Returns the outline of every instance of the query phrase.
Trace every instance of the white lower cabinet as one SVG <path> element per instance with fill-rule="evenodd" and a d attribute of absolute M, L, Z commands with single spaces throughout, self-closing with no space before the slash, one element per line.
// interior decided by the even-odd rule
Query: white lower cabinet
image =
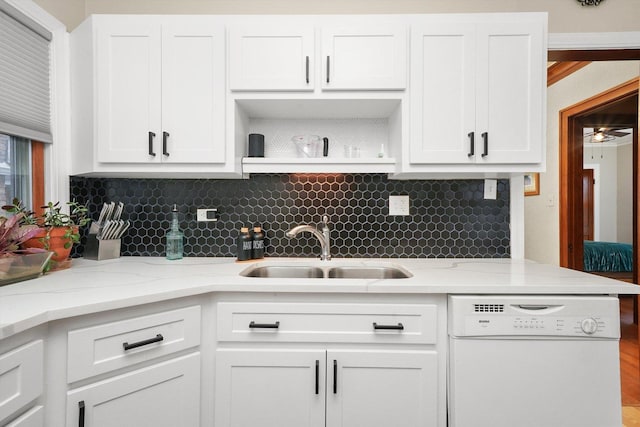
<path fill-rule="evenodd" d="M 436 351 L 328 350 L 315 350 L 223 349 L 216 352 L 216 427 L 247 427 L 251 426 L 272 427 L 321 427 L 385 427 L 389 426 L 404 427 L 434 426 L 438 424 L 438 360 Z"/>
<path fill-rule="evenodd" d="M 44 407 L 40 405 L 33 408 L 12 422 L 6 425 L 6 427 L 40 427 L 44 426 Z"/>
<path fill-rule="evenodd" d="M 440 299 L 433 297 L 421 303 L 401 301 L 391 304 L 342 300 L 328 303 L 304 301 L 231 301 L 217 303 L 217 330 L 219 342 L 215 357 L 215 427 L 222 427 L 418 427 L 446 425 L 445 386 L 445 339 L 439 326 L 445 324 L 445 311 Z"/>
<path fill-rule="evenodd" d="M 43 369 L 44 347 L 43 340 L 38 339 L 14 349 L 0 354 L 0 425 L 7 425 L 3 423 L 32 406 L 34 401 L 40 397 L 43 391 Z M 21 425 L 16 419 L 12 425 Z"/>
<path fill-rule="evenodd" d="M 437 353 L 432 351 L 329 350 L 327 354 L 327 380 L 326 425 L 334 427 L 357 427 L 361 426 L 374 427 L 417 427 L 438 425 L 438 366 Z"/>
<path fill-rule="evenodd" d="M 197 427 L 200 423 L 200 353 L 194 353 L 120 375 L 70 391 L 67 395 L 67 410 L 66 427 L 114 427 L 137 426 L 172 427 L 180 426 Z"/>
<path fill-rule="evenodd" d="M 305 350 L 301 349 L 283 350 L 239 350 L 217 350 L 216 355 L 216 378 L 215 427 L 237 427 L 245 426 L 276 427 L 294 426 L 299 427 L 318 427 L 325 426 L 325 368 L 326 352 L 322 350 Z"/>
<path fill-rule="evenodd" d="M 165 427 L 199 427 L 201 420 L 201 316 L 202 308 L 198 303 L 190 305 L 165 305 L 142 308 L 135 308 L 119 313 L 105 313 L 70 321 L 70 325 L 63 330 L 67 345 L 66 359 L 67 365 L 66 413 L 63 424 L 69 427 L 134 427 L 142 426 Z"/>

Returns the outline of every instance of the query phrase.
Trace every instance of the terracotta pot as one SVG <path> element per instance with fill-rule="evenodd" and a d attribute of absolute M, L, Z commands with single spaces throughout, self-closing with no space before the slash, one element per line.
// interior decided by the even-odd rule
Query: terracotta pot
<path fill-rule="evenodd" d="M 45 249 L 54 253 L 51 259 L 58 262 L 61 262 L 69 258 L 72 246 L 71 238 L 63 236 L 67 233 L 68 227 L 55 227 L 57 228 L 47 229 L 43 228 L 32 238 L 26 241 L 21 245 L 25 248 L 40 248 Z M 78 226 L 73 226 L 72 228 L 74 233 L 78 232 Z M 64 247 L 68 244 L 68 248 Z M 47 238 L 47 231 L 49 237 Z"/>

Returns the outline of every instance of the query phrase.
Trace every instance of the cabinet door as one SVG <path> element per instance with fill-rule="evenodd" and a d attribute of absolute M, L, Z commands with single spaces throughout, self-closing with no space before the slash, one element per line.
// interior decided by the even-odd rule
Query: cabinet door
<path fill-rule="evenodd" d="M 488 140 L 486 156 L 476 156 L 479 162 L 492 163 L 537 163 L 542 161 L 542 146 L 544 126 L 542 114 L 545 110 L 544 105 L 546 51 L 543 46 L 544 27 L 542 23 L 528 23 L 496 23 L 479 25 L 477 39 L 478 64 L 477 71 L 477 93 L 476 138 L 486 131 Z M 481 139 L 476 144 L 478 150 L 484 151 L 484 143 Z"/>
<path fill-rule="evenodd" d="M 406 70 L 407 52 L 406 27 L 402 25 L 380 25 L 343 28 L 322 28 L 322 89 L 327 90 L 370 90 L 393 89 L 401 90 L 406 88 Z"/>
<path fill-rule="evenodd" d="M 138 426 L 170 427 L 181 426 L 198 426 L 200 418 L 200 353 L 195 353 L 101 381 L 69 392 L 67 396 L 67 427 L 75 427 L 79 425 L 89 427 Z"/>
<path fill-rule="evenodd" d="M 161 40 L 160 25 L 141 19 L 134 21 L 106 20 L 97 28 L 96 55 L 96 95 L 97 101 L 95 107 L 97 156 L 100 163 L 138 163 L 159 162 L 161 158 L 158 142 L 160 136 L 161 76 Z M 150 132 L 156 133 L 154 147 L 149 146 Z M 156 151 L 156 156 L 150 155 L 150 151 Z"/>
<path fill-rule="evenodd" d="M 225 350 L 216 351 L 215 427 L 325 427 L 325 395 L 324 384 L 326 351 L 312 350 Z"/>
<path fill-rule="evenodd" d="M 13 421 L 4 427 L 42 427 L 45 425 L 44 420 L 44 406 L 36 406 Z"/>
<path fill-rule="evenodd" d="M 425 351 L 408 352 L 380 351 L 336 351 L 327 351 L 327 426 L 336 427 L 389 427 L 418 427 L 444 425 L 444 412 L 439 414 L 438 377 L 437 353 Z"/>
<path fill-rule="evenodd" d="M 43 390 L 43 370 L 44 344 L 42 340 L 37 340 L 0 355 L 0 426 L 12 415 L 24 408 L 40 396 Z"/>
<path fill-rule="evenodd" d="M 224 112 L 224 90 L 225 86 L 224 69 L 224 28 L 220 26 L 197 24 L 179 21 L 175 23 L 162 25 L 162 135 L 157 138 L 166 138 L 166 154 L 162 154 L 162 161 L 170 163 L 225 163 Z M 161 148 L 163 141 L 159 141 L 157 146 Z"/>
<path fill-rule="evenodd" d="M 309 91 L 314 89 L 314 57 L 314 32 L 310 26 L 297 26 L 288 24 L 280 26 L 232 28 L 229 32 L 230 41 L 229 58 L 229 82 L 231 90 L 276 90 Z"/>
<path fill-rule="evenodd" d="M 471 137 L 480 138 L 475 132 L 475 33 L 473 24 L 443 24 L 431 23 L 427 26 L 412 28 L 411 77 L 411 126 L 410 159 L 413 164 L 442 163 L 462 164 L 476 162 L 472 153 Z"/>

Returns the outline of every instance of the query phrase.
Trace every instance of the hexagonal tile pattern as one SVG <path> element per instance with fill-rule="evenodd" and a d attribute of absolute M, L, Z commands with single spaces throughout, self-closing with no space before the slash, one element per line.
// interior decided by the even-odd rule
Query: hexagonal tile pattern
<path fill-rule="evenodd" d="M 328 216 L 332 235 L 332 254 L 336 257 L 406 257 L 428 258 L 443 257 L 504 258 L 510 256 L 509 205 L 509 180 L 498 180 L 498 196 L 496 200 L 484 200 L 483 195 L 483 180 L 390 180 L 383 174 L 256 174 L 247 180 L 135 179 L 71 177 L 71 198 L 87 204 L 92 217 L 96 219 L 104 202 L 125 202 L 124 218 L 133 224 L 122 240 L 121 254 L 127 256 L 165 256 L 164 236 L 170 226 L 171 210 L 174 203 L 178 205 L 181 228 L 185 236 L 185 257 L 235 256 L 237 231 L 243 226 L 261 226 L 266 232 L 266 255 L 273 257 L 314 257 L 320 254 L 319 244 L 312 235 L 303 233 L 294 238 L 287 238 L 284 232 L 299 224 L 318 224 L 323 214 Z M 388 216 L 388 195 L 410 195 L 410 216 Z M 218 208 L 218 222 L 196 222 L 197 208 Z M 81 256 L 84 248 L 81 243 L 74 248 L 74 256 Z"/>

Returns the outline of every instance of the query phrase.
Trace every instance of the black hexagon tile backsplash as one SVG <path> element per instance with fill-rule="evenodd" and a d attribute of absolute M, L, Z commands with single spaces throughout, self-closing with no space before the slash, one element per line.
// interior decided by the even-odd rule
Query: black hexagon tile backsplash
<path fill-rule="evenodd" d="M 131 227 L 122 239 L 121 256 L 165 256 L 164 237 L 170 226 L 172 205 L 177 203 L 181 228 L 185 235 L 184 255 L 195 257 L 217 256 L 232 257 L 236 255 L 236 238 L 241 227 L 261 226 L 266 232 L 266 255 L 273 257 L 305 257 L 320 256 L 320 247 L 316 239 L 308 233 L 302 233 L 291 239 L 285 236 L 286 231 L 299 224 L 317 225 L 325 214 L 329 217 L 333 257 L 405 257 L 427 258 L 441 257 L 508 258 L 510 253 L 509 180 L 498 180 L 497 200 L 484 200 L 484 180 L 389 180 L 385 174 L 254 174 L 247 180 L 170 179 L 134 179 L 71 177 L 71 198 L 88 205 L 92 218 L 96 219 L 104 202 L 125 202 L 123 218 L 131 221 Z M 410 216 L 389 216 L 388 195 L 408 195 L 410 199 Z M 216 208 L 219 214 L 217 222 L 196 222 L 197 208 Z M 81 243 L 74 248 L 74 256 L 81 256 L 84 248 Z"/>

